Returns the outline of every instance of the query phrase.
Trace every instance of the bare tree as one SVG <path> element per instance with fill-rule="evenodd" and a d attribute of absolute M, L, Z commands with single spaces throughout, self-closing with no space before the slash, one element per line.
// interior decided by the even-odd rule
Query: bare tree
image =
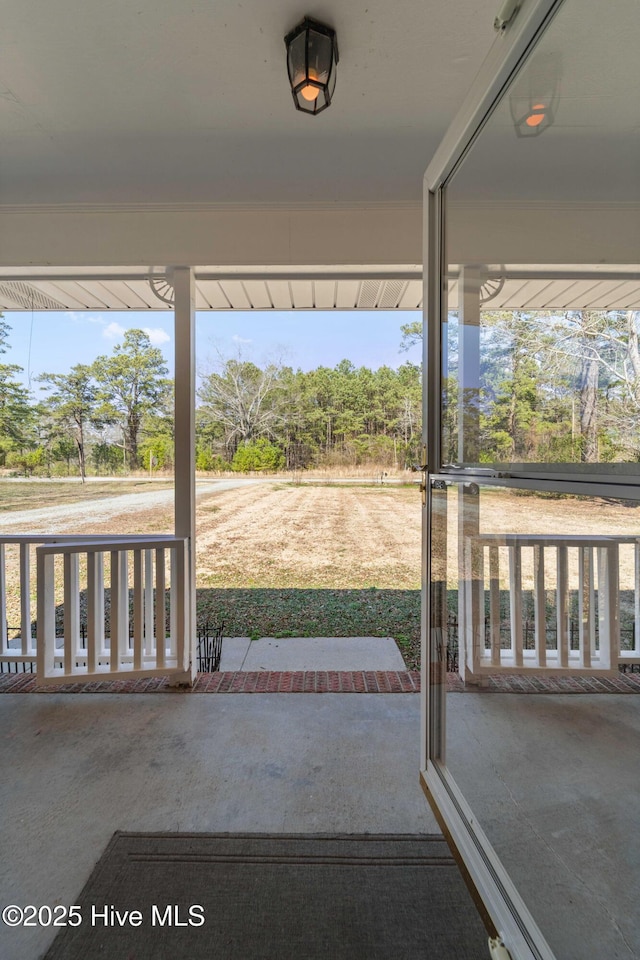
<path fill-rule="evenodd" d="M 284 416 L 280 404 L 282 365 L 278 362 L 269 363 L 262 369 L 251 361 L 243 359 L 240 353 L 234 358 L 218 357 L 218 368 L 204 377 L 198 395 L 202 403 L 199 410 L 201 421 L 217 424 L 222 430 L 228 459 L 231 459 L 240 444 L 261 437 L 274 437 L 278 426 L 284 422 Z"/>
<path fill-rule="evenodd" d="M 600 361 L 597 350 L 593 345 L 586 344 L 581 359 L 581 365 L 579 382 L 580 400 L 580 413 L 581 461 L 592 463 L 598 461 L 598 391 L 600 367 Z"/>

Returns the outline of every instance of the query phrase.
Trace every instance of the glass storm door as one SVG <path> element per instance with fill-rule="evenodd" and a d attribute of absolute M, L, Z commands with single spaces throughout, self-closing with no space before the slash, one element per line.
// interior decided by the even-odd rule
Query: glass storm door
<path fill-rule="evenodd" d="M 589 690 L 588 684 L 613 682 L 621 665 L 640 663 L 640 517 L 634 508 L 640 500 L 640 261 L 638 136 L 629 119 L 637 108 L 625 70 L 611 64 L 636 61 L 631 38 L 637 35 L 637 6 L 624 0 L 615 27 L 592 0 L 534 0 L 523 4 L 498 38 L 470 94 L 426 172 L 424 200 L 424 414 L 426 455 L 423 521 L 422 785 L 442 828 L 455 850 L 488 928 L 514 959 L 605 954 L 624 917 L 610 924 L 611 900 L 604 906 L 574 887 L 586 841 L 571 809 L 597 807 L 598 786 L 579 698 L 518 697 L 515 691 Z M 580 773 L 568 774 L 581 749 Z M 594 820 L 594 836 L 608 825 Z"/>

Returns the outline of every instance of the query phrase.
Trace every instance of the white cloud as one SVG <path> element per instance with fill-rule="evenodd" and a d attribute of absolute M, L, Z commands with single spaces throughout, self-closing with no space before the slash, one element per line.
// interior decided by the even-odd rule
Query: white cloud
<path fill-rule="evenodd" d="M 169 342 L 171 338 L 167 332 L 161 328 L 154 328 L 144 327 L 143 330 L 148 335 L 152 345 L 157 346 Z"/>
<path fill-rule="evenodd" d="M 108 339 L 117 339 L 123 336 L 126 330 L 117 322 L 113 321 L 107 325 L 103 331 L 103 336 Z"/>
<path fill-rule="evenodd" d="M 170 341 L 171 337 L 164 329 L 158 328 L 144 327 L 143 330 L 147 335 L 152 345 L 159 346 Z M 126 328 L 116 321 L 112 321 L 102 329 L 102 335 L 106 338 L 112 340 L 122 339 L 129 328 Z M 96 317 L 91 321 L 104 323 L 107 321 L 102 321 Z"/>
<path fill-rule="evenodd" d="M 241 344 L 248 344 L 254 342 L 250 339 L 243 338 L 238 335 L 233 335 L 231 339 L 235 342 Z"/>
<path fill-rule="evenodd" d="M 84 323 L 86 322 L 96 324 L 104 325 L 108 322 L 100 315 L 89 315 L 83 314 L 73 311 L 68 311 L 67 315 L 70 320 L 75 323 Z"/>

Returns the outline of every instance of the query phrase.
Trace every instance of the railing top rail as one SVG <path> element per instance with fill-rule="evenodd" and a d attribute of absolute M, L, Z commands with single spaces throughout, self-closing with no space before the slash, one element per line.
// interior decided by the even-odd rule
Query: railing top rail
<path fill-rule="evenodd" d="M 155 549 L 162 546 L 171 547 L 184 545 L 189 538 L 162 535 L 162 536 L 120 538 L 98 538 L 70 540 L 53 544 L 45 544 L 38 546 L 36 551 L 37 555 L 73 553 L 105 552 L 123 550 Z"/>
<path fill-rule="evenodd" d="M 141 541 L 150 539 L 150 535 L 114 535 L 104 536 L 87 534 L 83 535 L 65 534 L 52 535 L 40 534 L 4 534 L 0 533 L 0 544 L 59 544 L 110 541 L 108 542 L 127 541 Z M 154 540 L 166 540 L 175 539 L 174 534 L 166 535 L 152 535 Z"/>
<path fill-rule="evenodd" d="M 640 533 L 634 536 L 600 535 L 565 535 L 509 534 L 482 534 L 473 536 L 469 538 L 482 545 L 495 546 L 547 546 L 556 547 L 561 545 L 580 547 L 604 547 L 615 544 L 640 542 Z"/>

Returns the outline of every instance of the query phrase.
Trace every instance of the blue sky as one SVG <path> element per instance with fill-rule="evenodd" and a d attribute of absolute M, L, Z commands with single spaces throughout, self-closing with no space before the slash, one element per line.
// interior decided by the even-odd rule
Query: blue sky
<path fill-rule="evenodd" d="M 229 356 L 239 353 L 258 363 L 271 359 L 281 359 L 288 365 L 306 370 L 322 365 L 333 367 L 343 358 L 348 358 L 357 366 L 364 365 L 374 369 L 385 364 L 395 368 L 407 360 L 419 363 L 420 351 L 415 347 L 407 353 L 399 353 L 400 326 L 418 317 L 416 312 L 250 312 L 197 313 L 197 361 L 199 372 L 205 372 L 218 355 Z M 40 373 L 66 373 L 75 363 L 90 363 L 100 354 L 111 353 L 114 345 L 121 342 L 125 329 L 137 327 L 147 330 L 153 343 L 161 349 L 171 373 L 173 365 L 173 315 L 169 312 L 108 312 L 27 313 L 4 312 L 4 320 L 12 327 L 8 341 L 9 349 L 0 361 L 23 366 L 22 380 L 27 384 L 30 374 L 33 387 L 37 390 L 39 385 L 32 380 Z"/>

